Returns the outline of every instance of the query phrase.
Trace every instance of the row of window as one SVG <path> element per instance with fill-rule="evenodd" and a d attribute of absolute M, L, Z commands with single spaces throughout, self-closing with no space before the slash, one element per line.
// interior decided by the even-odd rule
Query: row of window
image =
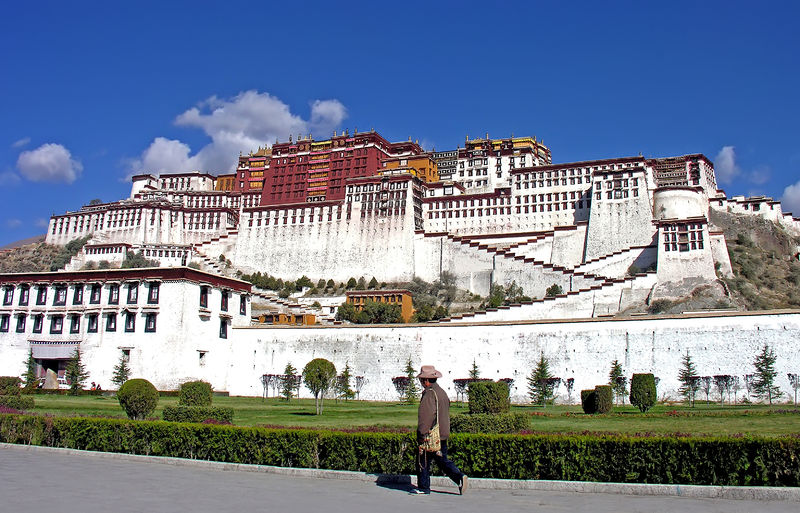
<path fill-rule="evenodd" d="M 50 321 L 49 334 L 62 334 L 64 330 L 65 315 L 50 315 Z M 128 333 L 135 333 L 136 317 L 135 312 L 124 312 L 124 331 Z M 145 324 L 144 331 L 149 333 L 156 332 L 156 325 L 157 313 L 153 312 L 144 313 Z M 70 334 L 79 334 L 81 330 L 81 314 L 72 314 L 68 316 Z M 87 333 L 97 333 L 99 328 L 99 314 L 86 314 Z M 105 313 L 105 332 L 115 332 L 117 328 L 117 313 Z M 33 321 L 32 332 L 36 334 L 42 333 L 44 322 L 44 314 L 36 314 L 31 316 Z M 16 314 L 16 333 L 25 333 L 27 314 Z M 10 315 L 4 313 L 0 318 L 0 332 L 8 332 L 10 328 Z"/>
<path fill-rule="evenodd" d="M 30 286 L 26 285 L 16 287 L 12 285 L 4 286 L 3 306 L 9 306 L 13 304 L 15 289 L 19 288 L 18 306 L 29 306 Z M 56 285 L 54 289 L 53 306 L 65 306 L 67 302 L 68 285 Z M 147 282 L 147 304 L 159 304 L 160 282 Z M 100 304 L 103 285 L 96 283 L 88 285 L 89 291 L 89 304 Z M 139 282 L 126 283 L 127 297 L 127 304 L 137 304 L 138 300 Z M 87 286 L 83 284 L 72 284 L 73 293 L 72 305 L 82 305 L 84 301 L 84 291 Z M 120 284 L 108 284 L 108 304 L 113 305 L 119 304 Z M 46 305 L 49 286 L 43 285 L 37 287 L 35 304 L 39 306 Z"/>
<path fill-rule="evenodd" d="M 203 308 L 208 308 L 208 300 L 210 293 L 210 286 L 201 286 L 200 289 L 199 306 Z M 221 290 L 221 297 L 220 310 L 227 313 L 229 306 L 229 301 L 231 294 L 228 290 Z M 239 301 L 239 315 L 247 315 L 247 294 L 240 294 Z"/>

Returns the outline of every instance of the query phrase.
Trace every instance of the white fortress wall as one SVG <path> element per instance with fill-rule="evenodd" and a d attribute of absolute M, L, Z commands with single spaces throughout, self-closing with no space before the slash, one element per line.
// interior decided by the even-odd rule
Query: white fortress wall
<path fill-rule="evenodd" d="M 643 167 L 619 172 L 595 173 L 594 180 L 593 193 L 584 260 L 587 261 L 635 246 L 646 246 L 653 243 L 656 231 L 652 224 L 653 212 L 647 186 L 645 173 Z"/>
<path fill-rule="evenodd" d="M 587 223 L 581 223 L 575 226 L 555 228 L 552 244 L 552 252 L 548 261 L 552 263 L 556 263 L 561 266 L 570 268 L 574 267 L 582 262 L 585 248 Z"/>
<path fill-rule="evenodd" d="M 312 358 L 328 358 L 340 371 L 348 361 L 354 375 L 364 375 L 368 381 L 361 393 L 361 399 L 398 400 L 390 378 L 404 374 L 405 363 L 410 357 L 415 367 L 431 363 L 443 372 L 442 387 L 455 399 L 452 379 L 467 377 L 474 358 L 483 377 L 498 379 L 509 377 L 514 379 L 512 397 L 515 402 L 527 402 L 527 378 L 542 353 L 549 359 L 551 371 L 561 379 L 575 378 L 572 402 L 579 402 L 580 390 L 606 383 L 612 360 L 621 361 L 627 377 L 634 373 L 651 372 L 660 378 L 658 389 L 659 399 L 678 399 L 678 377 L 682 357 L 689 351 L 700 375 L 730 374 L 740 376 L 753 373 L 752 360 L 766 342 L 777 354 L 777 385 L 785 392 L 790 391 L 786 372 L 800 372 L 800 354 L 795 350 L 800 333 L 800 313 L 794 312 L 749 315 L 713 316 L 629 320 L 581 321 L 529 324 L 520 323 L 476 325 L 458 324 L 370 327 L 292 328 L 247 328 L 234 330 L 236 342 L 231 344 L 229 392 L 234 395 L 260 395 L 262 391 L 260 380 L 262 374 L 280 374 L 289 361 L 299 370 Z M 558 390 L 558 402 L 567 401 L 563 384 Z M 310 397 L 309 391 L 304 388 L 300 396 Z M 221 386 L 211 381 L 217 390 Z"/>
<path fill-rule="evenodd" d="M 723 276 L 732 277 L 733 273 L 727 246 L 726 240 L 723 233 L 719 232 L 709 232 L 712 257 L 716 269 L 717 263 L 720 266 L 719 271 Z"/>
<path fill-rule="evenodd" d="M 295 279 L 305 274 L 314 279 L 322 278 L 345 281 L 351 277 L 374 276 L 380 281 L 397 281 L 410 280 L 414 274 L 414 234 L 413 215 L 391 215 L 383 217 L 371 214 L 362 218 L 360 207 L 354 206 L 349 221 L 344 205 L 340 214 L 337 206 L 314 207 L 314 221 L 310 220 L 312 206 L 293 209 L 256 209 L 244 211 L 238 235 L 235 253 L 229 257 L 237 267 L 249 273 L 258 271 L 285 279 Z"/>

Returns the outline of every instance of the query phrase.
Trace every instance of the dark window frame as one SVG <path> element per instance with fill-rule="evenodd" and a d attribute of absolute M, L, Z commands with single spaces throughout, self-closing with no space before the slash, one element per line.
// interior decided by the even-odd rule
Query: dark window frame
<path fill-rule="evenodd" d="M 109 288 L 108 304 L 113 305 L 119 305 L 119 284 L 111 284 Z"/>
<path fill-rule="evenodd" d="M 41 306 L 45 305 L 46 304 L 47 296 L 47 286 L 39 286 L 37 290 L 37 294 L 36 305 Z"/>
<path fill-rule="evenodd" d="M 208 306 L 208 299 L 210 288 L 211 287 L 205 286 L 201 286 L 200 289 L 200 307 L 205 308 L 209 307 Z"/>
<path fill-rule="evenodd" d="M 132 312 L 126 312 L 125 316 L 125 320 L 124 331 L 127 333 L 131 333 L 135 332 L 136 314 Z"/>
<path fill-rule="evenodd" d="M 89 314 L 87 318 L 87 333 L 98 333 L 99 323 L 98 314 Z"/>
<path fill-rule="evenodd" d="M 11 306 L 13 303 L 14 289 L 16 288 L 13 286 L 5 286 L 4 291 L 3 306 Z"/>
<path fill-rule="evenodd" d="M 247 296 L 244 294 L 240 294 L 240 306 L 239 311 L 240 315 L 246 315 L 247 309 Z"/>
<path fill-rule="evenodd" d="M 127 304 L 138 304 L 138 294 L 139 282 L 127 283 L 128 292 L 127 290 Z"/>
<path fill-rule="evenodd" d="M 55 286 L 53 302 L 53 306 L 65 306 L 67 301 L 67 295 L 68 289 L 66 285 Z"/>
<path fill-rule="evenodd" d="M 158 304 L 159 302 L 160 286 L 160 282 L 150 282 L 148 285 L 148 295 L 147 304 Z"/>
<path fill-rule="evenodd" d="M 221 318 L 220 323 L 219 338 L 223 339 L 227 339 L 228 326 L 228 322 L 225 318 Z"/>
<path fill-rule="evenodd" d="M 221 311 L 226 312 L 228 311 L 229 296 L 229 292 L 225 290 L 221 290 L 221 298 L 220 307 Z"/>
<path fill-rule="evenodd" d="M 73 292 L 73 300 L 72 305 L 82 305 L 84 297 L 84 284 L 75 284 Z"/>
<path fill-rule="evenodd" d="M 63 334 L 63 323 L 64 317 L 61 315 L 55 315 L 51 317 L 50 334 Z"/>
<path fill-rule="evenodd" d="M 17 317 L 16 333 L 24 333 L 25 331 L 26 319 L 26 315 L 24 314 L 18 314 Z"/>
<path fill-rule="evenodd" d="M 0 332 L 8 332 L 10 328 L 10 315 L 8 314 L 3 314 L 1 315 L 0 316 Z"/>
<path fill-rule="evenodd" d="M 36 333 L 38 334 L 42 333 L 43 329 L 43 324 L 44 316 L 43 314 L 33 315 L 34 323 L 32 329 L 32 333 Z"/>
<path fill-rule="evenodd" d="M 116 332 L 117 318 L 117 313 L 107 313 L 106 316 L 106 323 L 105 332 Z"/>
<path fill-rule="evenodd" d="M 91 286 L 89 302 L 91 304 L 100 304 L 101 300 L 102 290 L 102 284 L 92 284 Z"/>
<path fill-rule="evenodd" d="M 146 314 L 145 319 L 145 333 L 152 333 L 156 332 L 157 326 L 157 314 L 152 312 Z"/>
<path fill-rule="evenodd" d="M 30 286 L 21 286 L 20 289 L 20 297 L 18 302 L 19 306 L 28 306 L 29 302 L 30 292 Z"/>
<path fill-rule="evenodd" d="M 70 333 L 75 334 L 80 333 L 80 322 L 81 316 L 73 313 L 70 317 Z"/>

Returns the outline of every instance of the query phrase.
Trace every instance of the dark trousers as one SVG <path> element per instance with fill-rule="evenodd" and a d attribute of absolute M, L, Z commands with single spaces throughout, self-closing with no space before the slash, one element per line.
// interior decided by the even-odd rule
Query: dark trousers
<path fill-rule="evenodd" d="M 431 462 L 435 461 L 440 469 L 452 480 L 459 486 L 464 474 L 460 471 L 452 461 L 447 458 L 447 440 L 441 440 L 441 450 L 439 453 L 431 452 L 424 452 L 417 455 L 417 488 L 426 491 L 430 491 L 430 470 Z"/>

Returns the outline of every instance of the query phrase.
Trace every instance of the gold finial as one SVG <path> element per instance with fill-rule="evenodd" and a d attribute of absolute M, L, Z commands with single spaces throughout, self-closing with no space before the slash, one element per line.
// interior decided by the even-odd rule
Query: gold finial
<path fill-rule="evenodd" d="M 289 134 L 289 143 L 291 143 L 293 139 L 292 138 L 292 134 Z"/>

